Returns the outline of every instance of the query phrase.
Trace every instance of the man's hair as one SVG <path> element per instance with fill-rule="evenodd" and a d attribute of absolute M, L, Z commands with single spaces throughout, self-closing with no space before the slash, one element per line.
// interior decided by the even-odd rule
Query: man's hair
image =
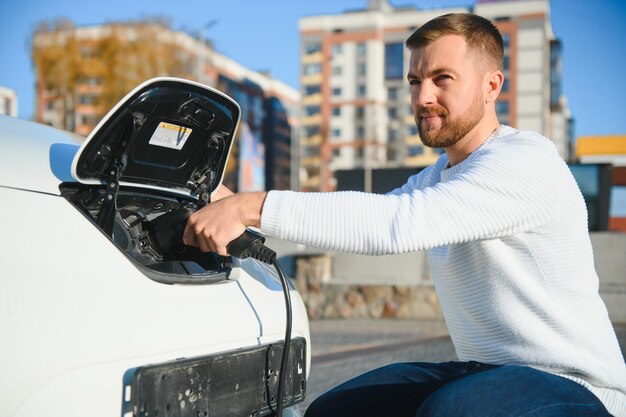
<path fill-rule="evenodd" d="M 418 48 L 426 46 L 446 35 L 458 35 L 463 37 L 468 45 L 468 49 L 479 54 L 487 58 L 497 69 L 501 70 L 503 66 L 503 42 L 501 34 L 491 21 L 487 19 L 477 15 L 466 13 L 452 13 L 437 17 L 429 21 L 415 31 L 405 42 L 406 47 L 412 50 Z"/>

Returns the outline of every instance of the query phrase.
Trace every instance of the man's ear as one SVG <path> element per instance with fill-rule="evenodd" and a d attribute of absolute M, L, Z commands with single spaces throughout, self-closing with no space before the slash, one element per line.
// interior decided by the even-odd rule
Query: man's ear
<path fill-rule="evenodd" d="M 503 84 L 504 78 L 502 71 L 498 70 L 494 70 L 489 72 L 485 75 L 485 79 L 484 88 L 485 88 L 484 95 L 486 102 L 495 102 L 501 90 Z"/>

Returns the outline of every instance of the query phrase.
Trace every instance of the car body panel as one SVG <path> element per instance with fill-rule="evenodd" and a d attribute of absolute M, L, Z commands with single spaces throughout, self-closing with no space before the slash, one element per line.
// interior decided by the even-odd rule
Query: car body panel
<path fill-rule="evenodd" d="M 0 115 L 0 181 L 0 186 L 16 188 L 60 195 L 59 184 L 64 181 L 73 181 L 70 168 L 72 160 L 79 147 L 80 136 L 58 130 L 51 127 L 6 116 Z"/>
<path fill-rule="evenodd" d="M 59 193 L 59 184 L 72 179 L 68 174 L 72 157 L 78 148 L 74 136 L 48 127 L 14 119 L 0 118 L 0 144 L 6 152 L 0 152 L 0 226 L 4 239 L 0 260 L 0 332 L 3 336 L 3 353 L 0 357 L 0 390 L 5 394 L 0 405 L 0 416 L 60 415 L 69 416 L 110 416 L 120 414 L 123 395 L 123 375 L 129 369 L 143 365 L 199 356 L 280 341 L 284 338 L 285 320 L 284 296 L 274 269 L 251 259 L 235 260 L 228 280 L 210 285 L 166 285 L 151 280 L 89 219 Z M 310 339 L 306 310 L 297 292 L 292 289 L 293 317 L 292 337 L 304 337 L 308 343 Z M 310 365 L 310 349 L 307 349 L 306 370 Z"/>

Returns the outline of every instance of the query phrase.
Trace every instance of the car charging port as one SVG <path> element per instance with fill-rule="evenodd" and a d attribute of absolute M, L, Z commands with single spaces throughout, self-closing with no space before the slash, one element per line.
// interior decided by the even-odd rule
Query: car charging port
<path fill-rule="evenodd" d="M 152 280 L 166 284 L 182 284 L 201 285 L 221 282 L 229 278 L 232 268 L 231 259 L 212 253 L 204 253 L 196 248 L 183 246 L 181 237 L 178 241 L 174 236 L 181 236 L 189 216 L 202 205 L 197 200 L 173 195 L 150 193 L 129 188 L 122 187 L 117 191 L 112 230 L 109 234 L 99 225 L 98 220 L 101 216 L 106 191 L 102 187 L 71 184 L 61 184 L 61 194 L 80 211 L 97 227 L 101 230 L 114 245 L 128 257 L 139 270 Z"/>
<path fill-rule="evenodd" d="M 178 254 L 182 254 L 187 250 L 187 246 L 183 242 L 182 236 L 188 219 L 195 210 L 189 206 L 181 206 L 160 216 L 152 221 L 148 224 L 150 240 L 159 253 L 165 253 L 174 252 Z"/>

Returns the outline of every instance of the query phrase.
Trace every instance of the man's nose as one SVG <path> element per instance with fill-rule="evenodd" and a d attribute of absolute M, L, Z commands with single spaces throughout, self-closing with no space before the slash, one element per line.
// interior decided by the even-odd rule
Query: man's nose
<path fill-rule="evenodd" d="M 422 106 L 431 105 L 435 103 L 435 89 L 433 83 L 427 80 L 423 80 L 415 92 L 414 99 L 417 105 Z"/>

